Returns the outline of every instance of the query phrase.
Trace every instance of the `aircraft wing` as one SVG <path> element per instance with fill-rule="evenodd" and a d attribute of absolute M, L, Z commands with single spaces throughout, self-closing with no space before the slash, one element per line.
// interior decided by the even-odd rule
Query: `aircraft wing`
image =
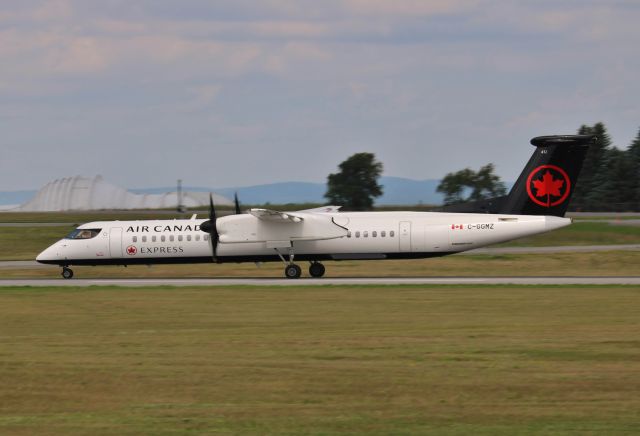
<path fill-rule="evenodd" d="M 259 219 L 267 221 L 284 222 L 291 222 L 298 223 L 302 222 L 304 218 L 289 213 L 276 211 L 268 209 L 251 209 L 249 213 Z"/>
<path fill-rule="evenodd" d="M 299 212 L 312 213 L 338 213 L 342 206 L 326 205 L 328 206 L 316 207 L 318 208 L 307 209 L 299 211 Z"/>
<path fill-rule="evenodd" d="M 217 228 L 219 235 L 219 242 L 223 244 L 230 243 L 249 243 L 262 242 L 266 243 L 268 248 L 289 247 L 296 241 L 316 241 L 346 237 L 348 232 L 344 222 L 336 222 L 335 217 L 327 213 L 283 212 L 267 209 L 251 209 L 248 214 L 232 215 L 219 218 L 217 222 Z"/>

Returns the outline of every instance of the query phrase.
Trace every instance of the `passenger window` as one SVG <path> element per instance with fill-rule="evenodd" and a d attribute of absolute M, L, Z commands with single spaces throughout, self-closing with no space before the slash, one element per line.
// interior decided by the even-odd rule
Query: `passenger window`
<path fill-rule="evenodd" d="M 191 239 L 191 235 L 187 235 L 186 239 L 188 240 L 186 241 L 191 241 L 192 237 Z"/>
<path fill-rule="evenodd" d="M 373 238 L 377 237 L 377 231 L 373 231 L 372 233 L 372 237 L 375 237 Z"/>
<path fill-rule="evenodd" d="M 161 238 L 161 242 L 165 242 L 166 240 L 166 239 L 165 235 L 162 235 Z"/>
<path fill-rule="evenodd" d="M 198 234 L 195 236 L 195 240 L 198 241 L 200 240 L 200 235 Z"/>
<path fill-rule="evenodd" d="M 178 235 L 178 241 L 182 241 L 183 240 L 183 236 L 182 235 Z"/>
<path fill-rule="evenodd" d="M 360 236 L 360 231 L 356 231 L 355 236 L 357 238 L 361 237 Z"/>
<path fill-rule="evenodd" d="M 347 237 L 350 238 L 352 237 L 352 232 L 350 231 L 347 232 Z"/>
<path fill-rule="evenodd" d="M 169 238 L 169 239 L 172 243 L 174 240 L 174 235 L 170 235 Z"/>
<path fill-rule="evenodd" d="M 368 237 L 368 231 L 364 231 L 363 233 L 363 237 L 366 237 L 364 238 Z"/>
<path fill-rule="evenodd" d="M 132 238 L 132 242 L 135 242 L 133 243 L 137 242 L 137 236 L 133 236 Z"/>
<path fill-rule="evenodd" d="M 390 238 L 391 237 L 394 237 L 394 233 L 395 234 L 393 230 L 392 229 L 389 233 Z"/>
<path fill-rule="evenodd" d="M 153 235 L 152 238 L 152 242 L 156 242 L 157 239 L 155 235 Z"/>
<path fill-rule="evenodd" d="M 142 236 L 142 242 L 147 242 L 147 237 L 146 236 Z"/>
<path fill-rule="evenodd" d="M 205 234 L 203 239 L 206 241 L 210 240 L 209 239 L 209 235 L 207 234 Z"/>
<path fill-rule="evenodd" d="M 380 234 L 381 237 L 385 237 L 386 235 L 386 231 L 381 231 Z"/>

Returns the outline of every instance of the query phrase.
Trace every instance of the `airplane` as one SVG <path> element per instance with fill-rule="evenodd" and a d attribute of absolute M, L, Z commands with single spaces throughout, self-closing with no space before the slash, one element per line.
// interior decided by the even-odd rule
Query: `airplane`
<path fill-rule="evenodd" d="M 41 263 L 62 266 L 62 278 L 72 279 L 72 265 L 111 265 L 256 262 L 282 261 L 286 278 L 296 279 L 302 276 L 302 268 L 294 261 L 309 261 L 309 276 L 319 278 L 325 274 L 324 260 L 409 259 L 439 257 L 558 229 L 570 224 L 572 220 L 564 216 L 589 146 L 597 141 L 596 135 L 552 135 L 535 137 L 530 142 L 536 149 L 507 196 L 448 206 L 437 212 L 392 211 L 388 212 L 340 212 L 340 206 L 328 206 L 293 212 L 285 212 L 256 208 L 242 214 L 236 195 L 234 214 L 218 218 L 211 199 L 208 219 L 198 219 L 196 214 L 189 219 L 123 221 L 101 221 L 84 224 L 40 253 L 35 260 Z"/>

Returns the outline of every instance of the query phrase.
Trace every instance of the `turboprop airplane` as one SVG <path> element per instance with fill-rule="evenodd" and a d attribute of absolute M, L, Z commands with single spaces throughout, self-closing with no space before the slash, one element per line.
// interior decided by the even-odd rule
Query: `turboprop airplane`
<path fill-rule="evenodd" d="M 592 135 L 555 135 L 532 138 L 531 143 L 537 148 L 507 196 L 447 207 L 440 212 L 340 212 L 337 205 L 293 212 L 282 212 L 265 209 L 252 209 L 242 214 L 236 197 L 236 214 L 218 218 L 212 200 L 208 219 L 197 219 L 195 214 L 190 219 L 92 222 L 82 225 L 38 255 L 36 259 L 40 263 L 60 265 L 64 279 L 73 278 L 72 265 L 110 265 L 251 262 L 282 261 L 285 266 L 284 273 L 287 278 L 300 278 L 302 269 L 295 261 L 310 261 L 309 274 L 313 277 L 322 277 L 326 271 L 322 261 L 356 259 L 411 259 L 443 256 L 550 231 L 569 225 L 572 221 L 564 216 L 589 145 L 598 139 Z"/>

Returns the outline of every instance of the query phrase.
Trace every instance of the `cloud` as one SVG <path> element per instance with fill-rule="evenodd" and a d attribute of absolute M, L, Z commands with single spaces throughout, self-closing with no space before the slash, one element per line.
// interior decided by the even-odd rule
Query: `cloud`
<path fill-rule="evenodd" d="M 345 152 L 369 147 L 388 160 L 388 171 L 421 179 L 465 166 L 477 166 L 496 156 L 498 168 L 512 168 L 530 150 L 510 147 L 516 143 L 526 143 L 527 135 L 571 130 L 583 122 L 616 120 L 618 131 L 637 132 L 639 93 L 633 85 L 640 71 L 636 45 L 640 37 L 640 10 L 634 2 L 585 0 L 533 1 L 338 0 L 264 1 L 156 0 L 87 2 L 83 0 L 24 0 L 0 4 L 0 117 L 13 120 L 2 134 L 9 148 L 33 151 L 63 145 L 70 154 L 100 146 L 126 151 L 140 159 L 165 146 L 190 153 L 192 163 L 232 161 L 257 154 L 261 159 L 250 183 L 288 178 L 323 179 L 325 169 L 304 160 L 318 148 L 326 153 L 332 169 Z M 240 171 L 221 163 L 217 175 L 232 184 Z M 143 186 L 152 182 L 132 164 L 126 176 L 140 178 L 132 184 Z M 461 150 L 443 162 L 431 158 L 454 146 Z M 21 177 L 6 167 L 5 181 Z M 287 157 L 264 166 L 270 155 Z M 67 162 L 62 158 L 55 166 L 66 172 Z"/>
<path fill-rule="evenodd" d="M 189 111 L 205 109 L 211 106 L 218 96 L 222 88 L 222 85 L 212 84 L 187 87 L 187 94 L 189 97 L 189 102 L 180 109 Z"/>
<path fill-rule="evenodd" d="M 47 56 L 51 71 L 57 73 L 82 74 L 103 71 L 109 64 L 108 56 L 103 45 L 94 38 L 81 37 L 73 38 L 64 42 L 62 47 L 52 50 Z"/>
<path fill-rule="evenodd" d="M 385 0 L 345 0 L 345 9 L 353 14 L 361 15 L 402 16 L 408 17 L 425 16 L 431 16 L 456 13 L 472 10 L 481 2 L 472 0 L 397 0 L 393 1 Z"/>

